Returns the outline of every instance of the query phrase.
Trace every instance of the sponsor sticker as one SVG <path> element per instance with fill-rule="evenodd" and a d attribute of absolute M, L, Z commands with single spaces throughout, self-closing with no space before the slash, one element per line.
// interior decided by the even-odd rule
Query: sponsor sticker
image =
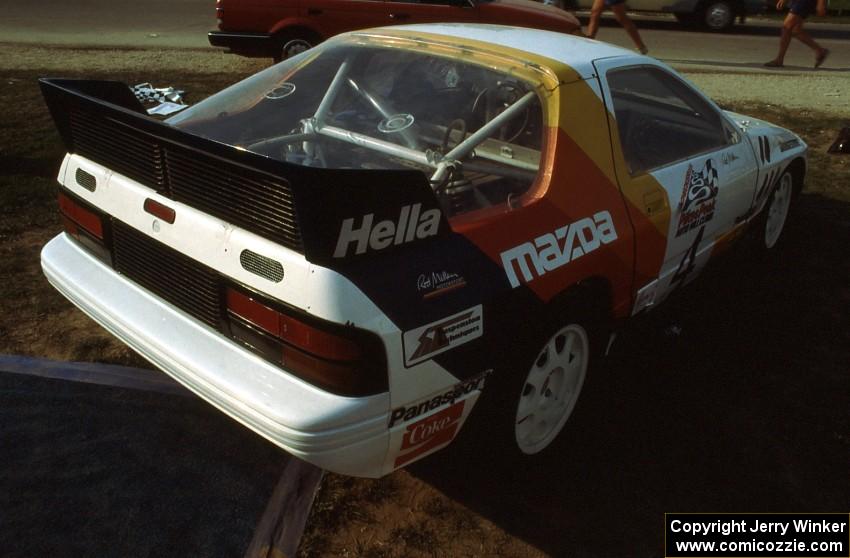
<path fill-rule="evenodd" d="M 402 441 L 399 453 L 394 462 L 394 467 L 398 468 L 432 450 L 451 442 L 457 433 L 463 413 L 465 402 L 460 401 L 437 413 L 417 422 L 407 426 Z"/>
<path fill-rule="evenodd" d="M 701 170 L 697 171 L 689 164 L 685 176 L 682 193 L 679 204 L 680 214 L 675 236 L 678 237 L 707 223 L 713 218 L 716 206 L 716 199 L 719 189 L 719 182 L 717 169 L 715 163 L 709 158 Z"/>
<path fill-rule="evenodd" d="M 511 286 L 516 289 L 521 283 L 528 283 L 548 272 L 554 271 L 570 262 L 598 249 L 601 245 L 610 243 L 618 238 L 611 215 L 606 210 L 595 213 L 592 218 L 587 217 L 562 227 L 553 232 L 542 235 L 535 239 L 501 253 L 502 264 Z"/>
<path fill-rule="evenodd" d="M 439 354 L 481 337 L 483 333 L 483 308 L 481 304 L 440 320 L 403 333 L 405 363 L 408 367 L 431 358 Z"/>
<path fill-rule="evenodd" d="M 444 271 L 434 272 L 419 275 L 417 282 L 417 290 L 426 300 L 440 296 L 452 291 L 466 286 L 466 282 L 463 277 L 455 273 Z"/>
<path fill-rule="evenodd" d="M 475 390 L 483 390 L 485 379 L 492 372 L 492 368 L 488 370 L 474 377 L 455 385 L 449 390 L 444 393 L 422 401 L 414 403 L 408 406 L 402 406 L 397 408 L 392 411 L 388 426 L 391 428 L 395 425 L 401 423 L 405 423 L 418 417 L 426 413 L 447 405 L 455 403 L 459 399 Z"/>
<path fill-rule="evenodd" d="M 333 258 L 346 258 L 353 246 L 355 255 L 363 254 L 369 249 L 376 251 L 437 235 L 441 220 L 441 212 L 437 209 L 428 209 L 422 212 L 422 203 L 402 206 L 397 220 L 386 220 L 374 223 L 375 213 L 365 214 L 357 225 L 354 218 L 345 219 L 342 223 L 335 250 L 333 254 Z"/>

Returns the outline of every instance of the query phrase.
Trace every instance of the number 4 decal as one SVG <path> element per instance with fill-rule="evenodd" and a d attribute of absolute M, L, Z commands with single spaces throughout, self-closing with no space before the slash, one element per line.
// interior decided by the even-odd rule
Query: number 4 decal
<path fill-rule="evenodd" d="M 703 237 L 705 226 L 704 224 L 699 230 L 694 241 L 681 261 L 672 279 L 671 283 L 676 285 L 677 287 L 683 284 L 688 275 L 695 269 L 695 260 L 697 255 L 698 249 Z"/>

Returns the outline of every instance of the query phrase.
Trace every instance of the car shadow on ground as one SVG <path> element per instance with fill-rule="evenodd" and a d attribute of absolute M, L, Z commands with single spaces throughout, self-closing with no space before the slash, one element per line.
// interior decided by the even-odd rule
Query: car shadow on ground
<path fill-rule="evenodd" d="M 761 260 L 750 250 L 735 250 L 665 306 L 633 323 L 621 334 L 608 360 L 596 371 L 571 421 L 554 446 L 536 458 L 518 458 L 487 439 L 486 424 L 479 423 L 440 455 L 412 466 L 411 473 L 544 552 L 557 556 L 655 556 L 663 552 L 663 512 L 817 512 L 843 510 L 850 499 L 850 413 L 850 311 L 850 251 L 844 241 L 850 236 L 850 204 L 815 195 L 801 195 L 778 253 Z"/>
<path fill-rule="evenodd" d="M 0 538 L 3 557 L 54 556 L 243 556 L 259 519 L 289 457 L 285 453 L 196 398 L 0 372 Z"/>

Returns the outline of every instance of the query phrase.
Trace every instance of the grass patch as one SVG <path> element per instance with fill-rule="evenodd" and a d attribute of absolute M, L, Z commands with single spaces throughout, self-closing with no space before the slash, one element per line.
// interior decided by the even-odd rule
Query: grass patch
<path fill-rule="evenodd" d="M 42 246 L 60 230 L 56 200 L 56 176 L 65 151 L 40 92 L 37 79 L 48 76 L 119 80 L 129 84 L 151 81 L 157 86 L 171 85 L 187 91 L 187 102 L 194 103 L 256 71 L 263 63 L 233 56 L 223 57 L 216 51 L 200 52 L 51 48 L 0 45 L 0 119 L 5 125 L 0 140 L 0 278 L 0 295 L 3 301 L 3 316 L 0 320 L 0 353 L 28 354 L 67 360 L 108 362 L 144 366 L 145 362 L 132 351 L 89 320 L 49 286 L 40 269 L 38 254 Z"/>

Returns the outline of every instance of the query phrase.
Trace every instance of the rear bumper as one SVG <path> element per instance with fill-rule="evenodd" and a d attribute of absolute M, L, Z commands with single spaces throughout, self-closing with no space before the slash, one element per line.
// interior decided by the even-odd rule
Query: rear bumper
<path fill-rule="evenodd" d="M 62 233 L 46 245 L 41 256 L 44 272 L 51 284 L 98 323 L 186 387 L 225 413 L 294 455 L 327 470 L 353 476 L 378 477 L 390 471 L 383 471 L 389 441 L 387 426 L 390 404 L 388 393 L 358 398 L 336 396 L 304 382 L 254 355 L 118 274 L 82 249 L 70 238 Z"/>
<path fill-rule="evenodd" d="M 208 40 L 212 46 L 227 48 L 231 52 L 248 56 L 272 56 L 275 46 L 273 38 L 270 34 L 264 33 L 232 32 L 224 31 L 210 31 L 208 34 Z"/>

